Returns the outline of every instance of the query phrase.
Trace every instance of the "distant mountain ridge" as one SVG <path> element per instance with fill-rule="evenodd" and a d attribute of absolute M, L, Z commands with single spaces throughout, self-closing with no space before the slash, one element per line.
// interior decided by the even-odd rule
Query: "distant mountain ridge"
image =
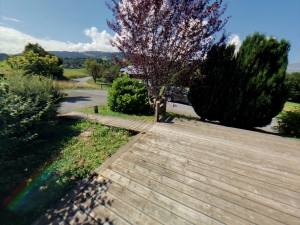
<path fill-rule="evenodd" d="M 5 53 L 0 53 L 0 61 L 2 61 L 10 57 Z"/>
<path fill-rule="evenodd" d="M 288 65 L 287 70 L 288 73 L 296 72 L 300 72 L 300 62 L 298 63 L 293 63 Z"/>
<path fill-rule="evenodd" d="M 72 58 L 87 58 L 89 57 L 100 58 L 104 57 L 111 58 L 118 56 L 116 57 L 122 57 L 122 53 L 120 52 L 111 52 L 93 51 L 78 52 L 62 51 L 49 51 L 49 52 L 62 58 L 67 58 L 65 57 Z"/>
<path fill-rule="evenodd" d="M 87 57 L 101 58 L 105 57 L 107 58 L 122 57 L 122 53 L 120 52 L 111 52 L 93 51 L 80 52 L 62 51 L 47 51 L 59 57 L 64 58 L 89 58 Z M 2 61 L 8 58 L 9 58 L 8 54 L 4 53 L 0 53 L 0 61 Z M 22 54 L 21 53 L 17 54 L 14 55 L 18 56 Z"/>

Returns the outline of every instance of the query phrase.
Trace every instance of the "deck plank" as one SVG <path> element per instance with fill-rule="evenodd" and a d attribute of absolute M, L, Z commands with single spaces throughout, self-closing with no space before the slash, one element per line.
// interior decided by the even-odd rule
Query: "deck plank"
<path fill-rule="evenodd" d="M 143 197 L 114 182 L 106 182 L 107 183 L 105 186 L 105 191 L 112 194 L 112 195 L 119 196 L 123 201 L 128 203 L 135 208 L 150 216 L 156 220 L 164 224 L 192 224 L 187 221 L 162 208 Z M 91 184 L 90 188 L 93 184 L 93 192 L 94 192 L 98 190 L 100 190 L 100 192 L 104 182 L 107 178 L 105 178 L 100 176 Z"/>
<path fill-rule="evenodd" d="M 101 174 L 105 177 L 141 195 L 149 200 L 158 204 L 162 207 L 183 218 L 192 223 L 197 224 L 206 224 L 217 225 L 224 224 L 214 219 L 204 215 L 193 209 L 184 205 L 179 202 L 172 199 L 162 193 L 154 190 L 153 189 L 134 181 L 129 178 L 111 170 L 107 169 Z M 218 218 L 218 214 L 217 216 L 216 218 Z"/>
<path fill-rule="evenodd" d="M 297 193 L 292 196 L 287 196 L 280 193 L 275 186 L 269 187 L 269 189 L 265 188 L 266 183 L 262 183 L 261 186 L 257 186 L 257 182 L 247 178 L 241 177 L 243 179 L 237 179 L 235 174 L 228 174 L 226 173 L 222 174 L 223 171 L 217 171 L 218 173 L 213 172 L 206 169 L 206 167 L 202 168 L 195 167 L 187 165 L 184 169 L 175 165 L 171 163 L 164 163 L 161 157 L 157 157 L 156 155 L 148 156 L 147 153 L 145 155 L 145 150 L 138 149 L 136 148 L 129 152 L 125 155 L 119 158 L 125 159 L 132 158 L 139 166 L 141 162 L 147 164 L 151 163 L 156 166 L 159 166 L 163 168 L 194 179 L 193 177 L 197 176 L 202 175 L 208 178 L 208 179 L 212 179 L 229 184 L 230 185 L 238 188 L 244 190 L 254 193 L 258 195 L 264 196 L 270 199 L 287 204 L 296 208 L 300 208 L 300 201 L 295 198 L 300 195 Z"/>
<path fill-rule="evenodd" d="M 233 172 L 242 175 L 265 182 L 300 193 L 300 180 L 294 180 L 286 177 L 256 169 L 228 161 L 209 156 L 210 155 L 203 155 L 196 157 L 178 149 L 172 148 L 165 148 L 161 145 L 160 148 L 153 147 L 143 144 L 136 145 L 143 149 L 146 149 L 160 155 L 164 156 L 168 156 L 169 153 L 172 153 L 172 158 L 180 157 L 182 161 L 182 165 L 185 166 L 188 162 L 190 165 L 197 166 L 198 162 L 207 164 L 221 168 L 225 170 Z"/>
<path fill-rule="evenodd" d="M 200 154 L 204 152 L 205 154 L 209 154 L 220 157 L 226 157 L 240 160 L 240 161 L 256 166 L 265 163 L 261 165 L 262 169 L 271 169 L 285 171 L 291 174 L 300 175 L 300 165 L 295 165 L 287 164 L 286 165 L 287 161 L 283 159 L 282 155 L 279 156 L 271 155 L 260 150 L 254 148 L 250 148 L 250 149 L 245 146 L 239 147 L 238 152 L 236 147 L 232 145 L 226 145 L 226 151 L 224 151 L 225 144 L 214 143 L 213 141 L 207 142 L 207 140 L 202 139 L 195 141 L 195 140 L 172 143 L 167 140 L 172 141 L 174 137 L 170 138 L 166 137 L 166 141 L 161 145 L 166 146 L 170 146 L 183 149 L 187 151 L 192 151 L 196 154 Z M 156 142 L 157 136 L 159 133 L 154 134 L 149 134 L 147 137 L 147 144 L 154 143 Z M 199 147 L 194 148 L 196 144 Z"/>
<path fill-rule="evenodd" d="M 90 190 L 90 187 L 93 187 L 91 183 L 84 191 L 84 192 L 79 194 L 74 198 L 73 203 L 86 213 L 96 221 L 101 224 L 104 224 L 105 222 L 110 223 L 112 223 L 116 225 L 129 225 L 129 223 L 124 220 L 120 217 L 105 207 L 102 203 L 102 202 L 97 201 L 90 196 L 88 190 Z M 100 194 L 99 191 L 98 194 Z"/>
<path fill-rule="evenodd" d="M 221 187 L 210 186 L 189 178 L 188 174 L 185 176 L 176 173 L 143 161 L 138 161 L 131 158 L 128 159 L 134 162 L 125 161 L 124 161 L 122 156 L 116 163 L 151 178 L 182 192 L 192 196 L 202 201 L 213 204 L 214 206 L 250 221 L 252 217 L 258 220 L 254 223 L 263 224 L 267 224 L 271 222 L 267 217 L 271 217 L 281 222 L 288 224 L 288 221 L 295 222 L 299 221 L 300 218 L 293 218 L 299 216 L 298 212 L 293 216 L 288 215 L 270 207 L 265 207 L 264 205 L 258 204 L 254 201 L 252 201 L 239 197 L 221 189 Z"/>

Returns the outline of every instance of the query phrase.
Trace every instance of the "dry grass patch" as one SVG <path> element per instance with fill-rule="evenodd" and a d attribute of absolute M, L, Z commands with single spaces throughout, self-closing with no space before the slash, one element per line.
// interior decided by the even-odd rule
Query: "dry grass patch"
<path fill-rule="evenodd" d="M 61 89 L 81 89 L 79 88 L 84 89 L 97 89 L 99 88 L 95 85 L 91 84 L 80 84 L 74 81 L 54 81 L 55 84 Z"/>

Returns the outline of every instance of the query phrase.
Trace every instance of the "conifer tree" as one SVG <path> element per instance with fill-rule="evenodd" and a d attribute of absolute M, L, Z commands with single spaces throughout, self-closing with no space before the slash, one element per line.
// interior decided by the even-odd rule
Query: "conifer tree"
<path fill-rule="evenodd" d="M 226 57 L 222 58 L 219 53 L 212 48 L 207 58 L 204 62 L 203 74 L 207 73 L 209 77 L 207 80 L 213 80 L 213 88 L 206 88 L 205 96 L 212 96 L 213 99 L 202 100 L 198 103 L 197 96 L 200 99 L 206 85 L 211 83 L 203 81 L 204 85 L 195 84 L 191 87 L 190 94 L 190 100 L 197 114 L 204 118 L 217 120 L 224 124 L 239 127 L 258 127 L 268 125 L 275 116 L 280 113 L 287 99 L 288 94 L 287 87 L 284 81 L 286 70 L 288 63 L 288 52 L 290 48 L 290 43 L 283 39 L 279 41 L 272 37 L 267 37 L 263 34 L 255 33 L 244 40 L 236 56 L 228 62 Z M 210 63 L 211 58 L 215 57 L 227 65 L 221 65 L 217 61 L 214 65 Z M 218 47 L 227 55 L 225 48 Z M 212 104 L 214 107 L 207 107 Z M 208 65 L 206 69 L 204 65 Z M 210 102 L 215 100 L 215 103 Z"/>

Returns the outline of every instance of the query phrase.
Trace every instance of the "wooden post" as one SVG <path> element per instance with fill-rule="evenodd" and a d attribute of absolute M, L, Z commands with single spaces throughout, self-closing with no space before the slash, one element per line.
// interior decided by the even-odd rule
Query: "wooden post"
<path fill-rule="evenodd" d="M 166 116 L 166 112 L 167 102 L 166 97 L 161 98 L 163 99 L 163 116 Z"/>
<path fill-rule="evenodd" d="M 95 104 L 94 109 L 95 114 L 98 114 L 98 106 L 96 105 Z"/>
<path fill-rule="evenodd" d="M 158 122 L 159 120 L 159 113 L 160 105 L 160 101 L 156 101 L 155 110 L 155 122 Z"/>

